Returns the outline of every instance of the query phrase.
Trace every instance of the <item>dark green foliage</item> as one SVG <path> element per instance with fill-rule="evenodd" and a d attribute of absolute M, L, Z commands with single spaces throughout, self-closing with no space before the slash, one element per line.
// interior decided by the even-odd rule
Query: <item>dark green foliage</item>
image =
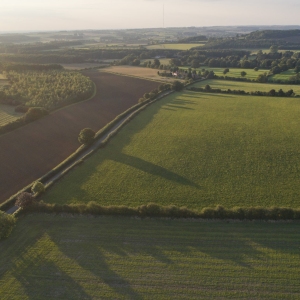
<path fill-rule="evenodd" d="M 244 71 L 242 71 L 241 74 L 242 77 L 244 77 L 248 74 Z"/>
<path fill-rule="evenodd" d="M 160 217 L 183 218 L 216 219 L 228 219 L 251 220 L 300 220 L 300 210 L 296 209 L 280 207 L 272 207 L 268 208 L 258 207 L 236 207 L 228 209 L 220 205 L 213 208 L 210 207 L 204 208 L 200 211 L 189 209 L 185 207 L 179 207 L 172 205 L 168 206 L 164 206 L 153 203 L 136 207 L 120 206 L 102 206 L 94 202 L 90 202 L 87 204 L 67 204 L 63 205 L 53 204 L 48 204 L 41 202 L 32 205 L 21 211 L 20 214 L 35 212 L 54 213 L 90 214 L 95 215 L 137 216 L 140 217 Z"/>
<path fill-rule="evenodd" d="M 31 71 L 23 72 L 10 71 L 5 75 L 11 84 L 0 93 L 0 103 L 15 105 L 25 105 L 31 107 L 43 107 L 49 110 L 52 110 L 74 102 L 84 100 L 92 96 L 94 89 L 94 85 L 90 79 L 78 72 L 56 71 L 51 71 L 35 72 Z"/>
<path fill-rule="evenodd" d="M 47 115 L 49 112 L 45 109 L 41 107 L 32 107 L 30 108 L 29 108 L 25 115 L 24 114 L 24 118 L 23 116 L 25 122 L 29 122 L 34 121 L 42 117 Z"/>
<path fill-rule="evenodd" d="M 91 144 L 94 140 L 95 135 L 95 131 L 94 131 L 90 128 L 84 128 L 86 129 L 82 129 L 79 134 L 78 141 L 82 144 L 86 145 Z"/>
<path fill-rule="evenodd" d="M 233 90 L 229 89 L 227 90 L 217 89 L 213 89 L 208 85 L 207 84 L 204 88 L 200 87 L 192 87 L 187 89 L 197 92 L 202 92 L 217 93 L 221 93 L 239 95 L 245 95 L 260 96 L 264 96 L 283 97 L 291 97 L 295 95 L 292 89 L 285 92 L 281 89 L 277 90 L 279 91 L 277 92 L 273 89 L 268 92 L 259 91 L 247 92 L 243 91 L 245 90 Z"/>
<path fill-rule="evenodd" d="M 15 225 L 16 221 L 14 216 L 6 214 L 6 213 L 0 211 L 0 240 L 4 239 L 4 238 L 8 237 L 12 230 Z"/>
<path fill-rule="evenodd" d="M 182 90 L 184 88 L 184 84 L 182 82 L 178 81 L 174 81 L 172 85 L 172 89 L 175 91 L 177 91 L 177 92 Z"/>
<path fill-rule="evenodd" d="M 32 194 L 27 192 L 23 192 L 19 194 L 15 203 L 15 205 L 21 208 L 25 208 L 33 204 L 34 200 L 35 200 Z"/>

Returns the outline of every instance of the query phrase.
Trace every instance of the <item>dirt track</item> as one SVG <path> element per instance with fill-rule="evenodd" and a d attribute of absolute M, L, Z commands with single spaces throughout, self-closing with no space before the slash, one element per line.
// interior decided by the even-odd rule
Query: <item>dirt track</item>
<path fill-rule="evenodd" d="M 157 87 L 160 83 L 105 73 L 91 72 L 84 73 L 94 81 L 97 87 L 97 95 L 91 100 L 77 104 L 55 112 L 44 118 L 3 136 L 0 136 L 0 203 L 4 201 L 10 196 L 22 188 L 43 175 L 54 167 L 67 157 L 78 148 L 79 144 L 77 140 L 78 134 L 81 129 L 88 127 L 97 130 L 101 128 L 119 114 L 136 103 L 139 98 L 146 92 L 148 92 Z"/>

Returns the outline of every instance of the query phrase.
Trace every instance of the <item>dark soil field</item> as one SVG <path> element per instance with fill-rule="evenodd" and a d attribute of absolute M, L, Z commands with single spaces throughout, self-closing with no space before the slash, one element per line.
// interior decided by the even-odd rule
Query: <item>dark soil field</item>
<path fill-rule="evenodd" d="M 73 105 L 57 111 L 46 117 L 5 135 L 0 136 L 0 203 L 22 188 L 43 175 L 61 162 L 80 146 L 77 139 L 80 130 L 86 127 L 89 127 L 97 131 L 119 114 L 135 104 L 144 93 L 152 90 L 157 87 L 160 83 L 135 78 L 122 76 L 106 73 L 100 73 L 96 71 L 88 71 L 84 74 L 88 76 L 95 82 L 97 89 L 97 95 L 91 100 Z"/>

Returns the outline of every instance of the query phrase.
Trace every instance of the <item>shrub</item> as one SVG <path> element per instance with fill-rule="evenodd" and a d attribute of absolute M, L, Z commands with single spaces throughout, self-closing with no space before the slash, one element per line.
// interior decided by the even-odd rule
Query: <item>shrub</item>
<path fill-rule="evenodd" d="M 23 192 L 19 194 L 15 203 L 15 205 L 21 208 L 25 208 L 29 206 L 34 202 L 34 198 L 32 194 L 27 192 Z"/>
<path fill-rule="evenodd" d="M 30 107 L 26 113 L 23 118 L 24 118 L 25 122 L 30 122 L 38 119 L 48 114 L 49 112 L 45 109 L 41 107 Z"/>
<path fill-rule="evenodd" d="M 7 214 L 1 211 L 0 212 L 0 240 L 5 238 L 8 237 L 12 230 L 14 226 L 16 221 L 14 216 L 10 215 Z"/>
<path fill-rule="evenodd" d="M 172 89 L 176 91 L 180 91 L 184 88 L 184 84 L 182 82 L 178 81 L 174 81 L 172 85 Z"/>
<path fill-rule="evenodd" d="M 93 142 L 94 140 L 95 135 L 95 131 L 94 131 L 90 128 L 84 128 L 84 129 L 80 131 L 79 135 L 78 140 L 81 144 L 87 145 Z"/>
<path fill-rule="evenodd" d="M 39 181 L 36 181 L 33 185 L 31 189 L 31 191 L 35 194 L 37 193 L 41 193 L 45 191 L 45 187 L 44 184 Z"/>

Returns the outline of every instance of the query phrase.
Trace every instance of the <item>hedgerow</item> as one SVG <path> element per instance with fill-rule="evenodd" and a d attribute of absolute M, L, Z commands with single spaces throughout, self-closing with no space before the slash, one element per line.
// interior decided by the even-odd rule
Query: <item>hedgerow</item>
<path fill-rule="evenodd" d="M 204 208 L 200 211 L 189 209 L 185 207 L 180 207 L 172 205 L 168 206 L 164 206 L 153 203 L 136 207 L 122 206 L 102 206 L 94 202 L 90 202 L 87 204 L 67 204 L 63 205 L 53 204 L 48 204 L 41 201 L 18 211 L 16 215 L 21 215 L 29 213 L 65 213 L 78 214 L 101 215 L 129 216 L 144 217 L 159 217 L 182 218 L 211 219 L 226 219 L 249 220 L 300 220 L 300 209 L 296 209 L 281 207 L 272 207 L 268 208 L 260 207 L 234 207 L 229 209 L 219 205 L 215 207 Z"/>

